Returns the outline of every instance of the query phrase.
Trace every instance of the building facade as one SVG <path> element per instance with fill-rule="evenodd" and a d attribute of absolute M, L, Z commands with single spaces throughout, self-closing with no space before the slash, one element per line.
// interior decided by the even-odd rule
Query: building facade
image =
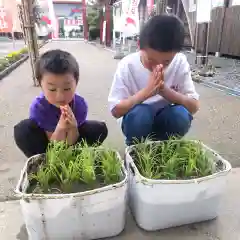
<path fill-rule="evenodd" d="M 37 27 L 38 31 L 38 36 L 39 34 L 43 35 L 45 31 L 42 31 L 48 29 L 48 32 L 52 32 L 52 38 L 78 38 L 82 37 L 83 33 L 83 29 L 82 6 L 82 1 L 54 0 L 37 0 L 41 14 L 41 20 Z"/>
<path fill-rule="evenodd" d="M 80 1 L 72 1 L 54 0 L 53 3 L 54 12 L 58 23 L 59 34 L 59 38 L 82 38 L 83 36 L 83 11 L 82 2 Z"/>

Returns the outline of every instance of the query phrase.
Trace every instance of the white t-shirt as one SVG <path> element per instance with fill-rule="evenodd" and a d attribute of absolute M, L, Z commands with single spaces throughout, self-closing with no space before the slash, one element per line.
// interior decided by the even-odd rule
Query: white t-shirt
<path fill-rule="evenodd" d="M 121 100 L 126 99 L 140 91 L 142 89 L 146 87 L 151 73 L 142 64 L 140 60 L 140 52 L 136 52 L 127 56 L 120 61 L 117 68 L 110 91 L 108 99 L 109 105 L 111 111 Z M 195 99 L 199 99 L 199 96 L 196 91 L 192 80 L 190 68 L 189 64 L 186 57 L 183 53 L 177 53 L 172 61 L 169 66 L 165 69 L 164 74 L 164 82 L 165 86 L 172 88 L 178 92 Z M 146 100 L 144 103 L 153 105 L 156 109 L 156 111 L 164 107 L 170 103 L 160 95 L 156 95 Z"/>

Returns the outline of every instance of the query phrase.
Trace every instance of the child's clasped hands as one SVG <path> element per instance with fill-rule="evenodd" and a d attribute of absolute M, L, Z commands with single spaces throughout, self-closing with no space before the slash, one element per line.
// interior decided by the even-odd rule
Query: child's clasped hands
<path fill-rule="evenodd" d="M 69 105 L 64 105 L 66 106 L 60 106 L 61 114 L 58 124 L 59 128 L 66 130 L 72 128 L 77 128 L 77 121 L 72 110 Z"/>

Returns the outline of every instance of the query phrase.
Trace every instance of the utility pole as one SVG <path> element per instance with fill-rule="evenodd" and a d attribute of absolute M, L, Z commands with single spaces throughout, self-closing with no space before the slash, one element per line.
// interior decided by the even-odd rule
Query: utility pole
<path fill-rule="evenodd" d="M 202 56 L 201 63 L 202 65 L 206 65 L 208 62 L 208 51 L 209 39 L 209 35 L 210 23 L 206 22 L 208 23 L 203 23 L 204 29 L 204 34 L 203 38 L 204 37 L 203 41 L 204 43 L 202 52 Z"/>
<path fill-rule="evenodd" d="M 35 67 L 36 61 L 37 61 L 39 57 L 39 53 L 37 39 L 35 28 L 35 20 L 33 11 L 33 7 L 34 5 L 32 1 L 34 0 L 22 0 L 23 20 L 23 28 L 25 29 L 24 31 L 26 35 L 26 40 L 28 48 L 28 52 L 31 64 L 33 81 L 34 85 L 35 86 L 39 85 L 37 83 Z"/>
<path fill-rule="evenodd" d="M 84 40 L 88 40 L 88 29 L 87 14 L 87 7 L 86 0 L 82 0 L 82 5 L 83 9 L 82 13 L 83 17 L 82 15 L 83 21 L 84 30 L 83 28 L 84 31 Z"/>
<path fill-rule="evenodd" d="M 103 42 L 103 30 L 104 16 L 103 9 L 98 10 L 101 12 L 99 12 L 100 16 L 100 26 L 99 24 L 100 32 L 100 44 L 103 44 L 104 40 Z"/>
<path fill-rule="evenodd" d="M 146 11 L 147 1 L 145 0 L 141 0 L 140 3 L 139 7 L 139 11 L 140 25 L 139 23 L 140 27 L 140 31 L 142 29 L 145 23 Z"/>
<path fill-rule="evenodd" d="M 181 4 L 181 0 L 177 0 L 177 5 L 176 12 L 176 16 L 180 17 L 180 10 Z"/>
<path fill-rule="evenodd" d="M 224 0 L 224 4 L 223 9 L 224 7 L 223 17 L 221 21 L 220 30 L 220 32 L 218 40 L 218 48 L 217 46 L 218 52 L 217 50 L 216 56 L 220 56 L 222 42 L 223 34 L 224 24 L 226 17 L 226 11 L 229 6 L 230 2 L 230 0 Z"/>
<path fill-rule="evenodd" d="M 159 15 L 165 13 L 167 5 L 168 0 L 158 0 L 156 6 L 156 11 L 157 15 Z"/>
<path fill-rule="evenodd" d="M 23 21 L 24 23 L 23 18 L 23 8 L 22 4 L 18 4 L 17 6 L 18 10 L 18 15 L 20 22 L 21 29 L 23 33 L 23 37 L 25 45 L 27 44 L 26 41 L 26 36 L 25 29 L 23 25 Z"/>
<path fill-rule="evenodd" d="M 106 36 L 105 40 L 106 46 L 110 47 L 111 45 L 111 12 L 110 5 L 108 4 L 106 4 L 105 9 L 106 25 L 106 30 L 105 28 L 106 33 L 105 36 Z"/>

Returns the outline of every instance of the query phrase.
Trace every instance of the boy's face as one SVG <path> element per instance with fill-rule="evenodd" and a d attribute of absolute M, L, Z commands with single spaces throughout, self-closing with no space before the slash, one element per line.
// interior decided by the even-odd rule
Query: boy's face
<path fill-rule="evenodd" d="M 42 78 L 41 85 L 44 94 L 49 103 L 56 106 L 57 107 L 63 106 L 69 104 L 73 99 L 75 92 L 77 84 L 75 79 L 73 75 L 71 74 L 65 73 L 67 74 L 61 74 L 45 73 Z"/>
<path fill-rule="evenodd" d="M 149 48 L 145 48 L 147 49 L 141 50 L 141 59 L 143 66 L 149 70 L 149 71 L 153 71 L 156 66 L 160 64 L 165 68 L 170 64 L 176 54 L 176 52 L 160 52 Z"/>

